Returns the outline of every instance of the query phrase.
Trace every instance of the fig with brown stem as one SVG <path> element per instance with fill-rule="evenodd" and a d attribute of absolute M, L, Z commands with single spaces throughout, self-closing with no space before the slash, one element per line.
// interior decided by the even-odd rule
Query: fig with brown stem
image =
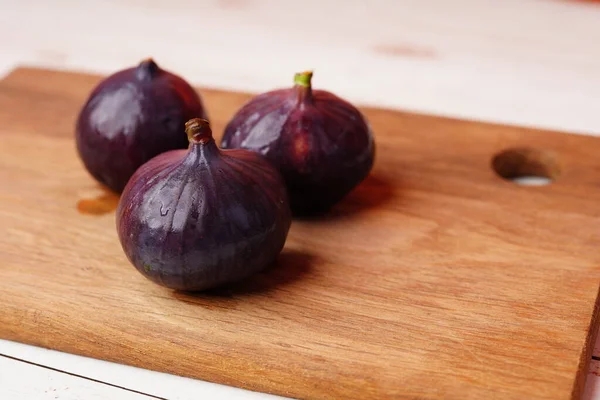
<path fill-rule="evenodd" d="M 260 271 L 273 262 L 284 246 L 291 222 L 291 214 L 284 184 L 277 170 L 258 154 L 244 150 L 220 150 L 214 141 L 208 121 L 196 118 L 185 124 L 190 147 L 186 150 L 176 150 L 161 154 L 139 168 L 123 191 L 117 211 L 117 226 L 119 238 L 126 255 L 139 272 L 154 282 L 173 289 L 197 291 L 212 288 L 240 280 Z"/>

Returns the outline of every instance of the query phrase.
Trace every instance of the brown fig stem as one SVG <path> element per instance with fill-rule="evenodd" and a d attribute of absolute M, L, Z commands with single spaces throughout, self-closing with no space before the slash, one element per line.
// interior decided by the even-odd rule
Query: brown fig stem
<path fill-rule="evenodd" d="M 205 119 L 199 118 L 194 118 L 186 122 L 185 127 L 186 132 L 188 139 L 191 144 L 204 144 L 209 142 L 213 140 L 212 133 L 209 122 Z"/>

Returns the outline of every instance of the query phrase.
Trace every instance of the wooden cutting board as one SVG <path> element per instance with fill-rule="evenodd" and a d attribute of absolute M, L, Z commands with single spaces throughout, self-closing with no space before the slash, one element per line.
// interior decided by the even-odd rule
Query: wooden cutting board
<path fill-rule="evenodd" d="M 597 325 L 597 302 L 600 279 L 600 139 L 373 109 L 364 109 L 376 134 L 377 158 L 372 175 L 329 215 L 320 219 L 294 221 L 286 246 L 276 266 L 242 285 L 201 295 L 178 294 L 150 283 L 130 266 L 121 250 L 115 231 L 114 210 L 118 199 L 91 180 L 77 157 L 73 137 L 74 119 L 99 76 L 23 68 L 12 72 L 0 85 L 0 337 L 54 349 L 255 390 L 302 398 L 505 399 L 569 399 L 580 395 Z M 221 132 L 229 117 L 249 98 L 247 94 L 202 90 L 216 132 Z M 533 173 L 555 177 L 553 185 L 526 188 L 498 176 L 493 167 L 506 176 Z"/>

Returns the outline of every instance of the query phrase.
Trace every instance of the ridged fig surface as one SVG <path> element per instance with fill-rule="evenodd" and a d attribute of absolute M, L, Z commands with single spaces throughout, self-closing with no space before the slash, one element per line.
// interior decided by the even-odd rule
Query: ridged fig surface
<path fill-rule="evenodd" d="M 312 73 L 296 74 L 293 88 L 275 90 L 257 96 L 241 108 L 226 127 L 221 144 L 223 148 L 241 148 L 255 151 L 265 156 L 280 170 L 289 191 L 292 211 L 300 216 L 325 212 L 342 199 L 370 173 L 374 160 L 375 150 L 374 139 L 367 121 L 358 109 L 348 102 L 327 91 L 312 89 L 310 81 Z"/>
<path fill-rule="evenodd" d="M 283 248 L 291 222 L 291 216 L 286 190 L 278 171 L 258 154 L 244 150 L 221 151 L 211 137 L 202 139 L 202 134 L 196 134 L 187 150 L 177 150 L 161 154 L 142 166 L 133 176 L 122 194 L 117 212 L 117 227 L 120 240 L 127 257 L 142 274 L 154 282 L 174 289 L 198 291 L 237 281 L 256 273 L 271 264 Z"/>

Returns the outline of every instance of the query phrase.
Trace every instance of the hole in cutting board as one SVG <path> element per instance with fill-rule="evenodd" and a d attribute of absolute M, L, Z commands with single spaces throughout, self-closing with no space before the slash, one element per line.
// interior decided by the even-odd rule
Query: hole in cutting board
<path fill-rule="evenodd" d="M 532 148 L 513 148 L 501 152 L 494 156 L 492 163 L 492 167 L 499 176 L 520 185 L 529 186 L 541 186 L 550 184 L 557 179 L 560 174 L 560 167 L 554 155 L 550 152 Z"/>

